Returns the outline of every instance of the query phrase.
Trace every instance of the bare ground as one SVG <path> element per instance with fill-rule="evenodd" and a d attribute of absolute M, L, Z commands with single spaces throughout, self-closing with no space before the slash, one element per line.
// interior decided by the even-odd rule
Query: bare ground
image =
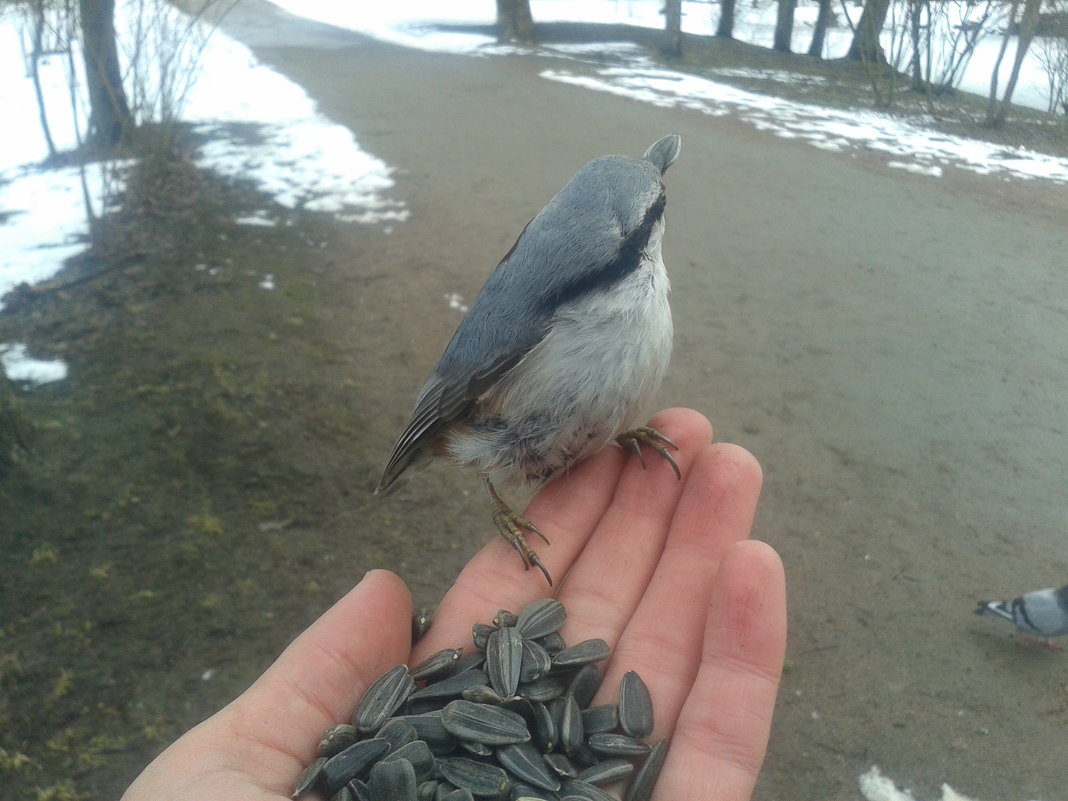
<path fill-rule="evenodd" d="M 0 551 L 5 577 L 0 593 L 0 793 L 6 798 L 114 798 L 154 752 L 244 688 L 295 635 L 371 567 L 390 567 L 407 579 L 420 603 L 433 603 L 468 556 L 490 536 L 477 481 L 456 471 L 434 469 L 382 503 L 369 494 L 419 385 L 459 318 L 443 298 L 455 291 L 469 299 L 528 218 L 587 159 L 606 152 L 636 153 L 669 130 L 684 136 L 683 160 L 671 174 L 666 256 L 674 285 L 677 349 L 661 405 L 692 405 L 717 423 L 717 438 L 741 443 L 761 459 L 767 478 L 756 534 L 783 553 L 790 583 L 791 633 L 788 663 L 759 799 L 857 799 L 856 776 L 873 763 L 932 798 L 943 781 L 980 799 L 1064 799 L 1063 744 L 1068 718 L 1068 671 L 1063 654 L 1016 647 L 1005 628 L 970 615 L 975 599 L 1068 582 L 1068 514 L 1065 509 L 1068 308 L 1065 188 L 948 171 L 941 181 L 889 170 L 874 157 L 846 157 L 761 135 L 737 120 L 660 109 L 538 79 L 539 55 L 491 60 L 434 55 L 393 48 L 247 3 L 230 20 L 230 31 L 315 97 L 327 115 L 353 129 L 362 146 L 398 168 L 396 193 L 413 215 L 390 231 L 272 207 L 252 189 L 177 169 L 163 206 L 132 203 L 114 250 L 95 249 L 48 288 L 12 296 L 0 321 L 0 341 L 28 341 L 36 356 L 60 355 L 71 364 L 70 380 L 19 395 L 19 410 L 33 426 L 32 447 L 0 481 Z M 283 225 L 273 228 L 238 226 L 233 217 L 267 206 Z M 278 289 L 258 287 L 270 272 Z"/>

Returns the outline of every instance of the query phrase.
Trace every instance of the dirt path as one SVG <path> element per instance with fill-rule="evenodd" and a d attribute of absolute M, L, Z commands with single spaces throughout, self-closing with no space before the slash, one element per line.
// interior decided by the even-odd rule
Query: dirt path
<path fill-rule="evenodd" d="M 406 415 L 409 400 L 457 320 L 442 299 L 450 291 L 470 299 L 525 220 L 587 159 L 605 152 L 637 153 L 664 132 L 682 133 L 683 159 L 670 176 L 669 230 L 664 248 L 673 282 L 678 344 L 662 403 L 700 408 L 717 424 L 717 436 L 749 447 L 766 467 L 766 487 L 756 534 L 777 546 L 787 562 L 791 605 L 789 664 L 759 799 L 856 799 L 856 777 L 874 762 L 925 797 L 935 797 L 942 782 L 983 799 L 1065 799 L 1064 735 L 1068 720 L 1068 663 L 1063 656 L 1015 647 L 1006 630 L 970 615 L 974 600 L 1068 581 L 1068 513 L 1066 505 L 1068 390 L 1068 229 L 1064 188 L 953 173 L 937 180 L 886 169 L 875 160 L 830 154 L 761 134 L 734 120 L 661 109 L 539 79 L 537 58 L 454 58 L 399 49 L 290 18 L 265 4 L 239 5 L 226 30 L 254 45 L 257 55 L 306 88 L 329 117 L 352 128 L 362 146 L 398 168 L 396 194 L 411 207 L 412 219 L 367 247 L 367 233 L 355 230 L 332 243 L 339 268 L 380 278 L 350 307 L 352 336 L 369 339 L 358 368 L 380 378 L 367 448 L 384 454 Z M 477 494 L 459 478 L 441 471 L 409 486 L 404 506 L 424 507 L 460 487 Z M 443 524 L 454 531 L 478 511 L 473 503 Z"/>
<path fill-rule="evenodd" d="M 362 147 L 397 167 L 394 195 L 409 205 L 411 220 L 388 228 L 336 224 L 308 213 L 289 231 L 204 222 L 204 252 L 155 264 L 147 258 L 69 292 L 43 294 L 5 322 L 71 358 L 71 380 L 33 395 L 44 417 L 37 454 L 0 487 L 0 542 L 11 576 L 0 597 L 17 611 L 5 622 L 0 684 L 21 688 L 0 706 L 7 750 L 66 764 L 90 798 L 110 798 L 162 743 L 245 687 L 293 635 L 372 565 L 397 569 L 422 603 L 433 603 L 469 555 L 490 537 L 478 482 L 456 470 L 433 469 L 384 502 L 371 502 L 370 491 L 421 382 L 459 318 L 444 297 L 454 292 L 469 300 L 525 222 L 588 159 L 609 152 L 637 154 L 667 131 L 683 134 L 682 161 L 671 171 L 665 257 L 673 280 L 677 351 L 660 402 L 698 408 L 717 424 L 717 437 L 749 447 L 765 466 L 766 482 L 756 533 L 784 554 L 790 583 L 791 640 L 770 754 L 757 797 L 771 801 L 858 799 L 857 776 L 874 763 L 925 798 L 937 798 L 942 781 L 983 801 L 1063 801 L 1068 682 L 1066 655 L 1017 648 L 1004 628 L 970 614 L 976 599 L 1068 582 L 1068 512 L 1066 508 L 1068 389 L 1068 190 L 954 172 L 936 180 L 889 169 L 876 157 L 834 155 L 758 132 L 736 119 L 663 109 L 540 79 L 547 62 L 533 57 L 478 59 L 407 51 L 286 15 L 262 0 L 243 0 L 224 26 L 316 99 L 325 115 L 351 128 Z M 10 797 L 29 798 L 48 776 L 14 777 Z M 274 274 L 279 290 L 267 294 L 256 285 L 264 271 Z M 104 729 L 127 738 L 89 743 Z"/>

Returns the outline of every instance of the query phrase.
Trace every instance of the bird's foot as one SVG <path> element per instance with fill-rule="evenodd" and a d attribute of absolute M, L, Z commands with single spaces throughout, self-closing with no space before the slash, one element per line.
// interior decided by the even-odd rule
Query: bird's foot
<path fill-rule="evenodd" d="M 533 523 L 513 511 L 510 506 L 501 499 L 487 476 L 483 475 L 483 481 L 491 500 L 493 520 L 498 531 L 512 546 L 519 554 L 524 564 L 524 569 L 529 569 L 532 565 L 540 570 L 549 585 L 553 585 L 552 578 L 536 553 L 523 536 L 523 532 L 528 531 L 537 535 L 548 545 L 549 541 Z"/>
<path fill-rule="evenodd" d="M 668 447 L 678 451 L 678 446 L 668 438 L 652 428 L 643 426 L 630 430 L 619 435 L 616 439 L 617 444 L 626 450 L 636 455 L 645 468 L 645 461 L 641 449 L 642 444 L 649 445 L 664 459 L 670 464 L 677 478 L 681 481 L 681 471 L 676 461 L 669 451 Z"/>

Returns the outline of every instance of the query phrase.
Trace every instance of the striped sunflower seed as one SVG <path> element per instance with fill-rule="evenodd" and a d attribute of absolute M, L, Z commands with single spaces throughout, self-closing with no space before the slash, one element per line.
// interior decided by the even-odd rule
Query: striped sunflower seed
<path fill-rule="evenodd" d="M 357 742 L 326 761 L 322 768 L 318 786 L 327 796 L 334 794 L 341 787 L 362 774 L 389 750 L 389 742 L 376 738 Z"/>
<path fill-rule="evenodd" d="M 649 745 L 637 739 L 624 734 L 608 733 L 592 734 L 588 739 L 588 745 L 595 753 L 607 756 L 641 756 L 646 754 L 652 749 Z"/>
<path fill-rule="evenodd" d="M 579 801 L 616 801 L 615 797 L 606 791 L 595 785 L 576 779 L 574 780 L 566 780 L 563 785 L 562 791 L 563 797 L 568 799 L 573 798 Z"/>
<path fill-rule="evenodd" d="M 370 686 L 355 710 L 352 723 L 362 733 L 370 733 L 376 731 L 411 695 L 415 685 L 406 665 L 399 665 L 386 672 Z"/>
<path fill-rule="evenodd" d="M 327 761 L 327 757 L 319 757 L 308 764 L 297 779 L 294 791 L 291 797 L 295 799 L 308 793 L 317 785 L 324 765 Z"/>
<path fill-rule="evenodd" d="M 446 730 L 458 738 L 488 745 L 501 745 L 527 741 L 531 738 L 526 722 L 520 715 L 502 708 L 460 700 L 456 700 L 449 703 L 444 709 L 441 720 Z"/>
<path fill-rule="evenodd" d="M 645 737 L 652 733 L 654 726 L 654 720 L 652 700 L 648 689 L 644 682 L 636 672 L 628 671 L 621 681 L 619 693 L 619 713 L 620 725 L 624 732 L 632 737 L 639 738 Z"/>
<path fill-rule="evenodd" d="M 381 762 L 393 761 L 399 759 L 404 759 L 412 765 L 417 782 L 425 781 L 431 778 L 434 772 L 436 761 L 427 743 L 421 740 L 415 740 L 401 747 L 391 751 L 381 758 Z"/>
<path fill-rule="evenodd" d="M 414 681 L 432 681 L 450 675 L 455 668 L 457 662 L 462 653 L 462 649 L 444 649 L 427 658 L 411 669 L 410 674 Z"/>
<path fill-rule="evenodd" d="M 496 751 L 497 758 L 503 767 L 519 780 L 542 789 L 553 791 L 560 789 L 560 779 L 550 768 L 537 748 L 528 743 L 518 743 L 500 747 Z"/>
<path fill-rule="evenodd" d="M 317 756 L 330 758 L 359 740 L 359 732 L 356 727 L 350 724 L 339 724 L 328 730 L 323 736 L 317 748 Z"/>
<path fill-rule="evenodd" d="M 574 674 L 567 688 L 568 693 L 574 695 L 579 706 L 584 709 L 589 706 L 592 702 L 603 681 L 604 673 L 594 664 L 588 664 L 583 666 Z"/>
<path fill-rule="evenodd" d="M 505 698 L 515 695 L 520 680 L 523 652 L 523 640 L 517 628 L 510 627 L 496 630 L 488 637 L 486 649 L 486 661 L 485 668 L 490 684 L 497 693 Z"/>
<path fill-rule="evenodd" d="M 634 771 L 634 764 L 627 759 L 606 759 L 586 768 L 579 773 L 577 778 L 582 781 L 599 786 L 619 781 L 631 775 Z"/>
<path fill-rule="evenodd" d="M 668 743 L 666 739 L 662 739 L 655 744 L 637 771 L 625 797 L 625 801 L 648 801 L 652 794 L 653 789 L 658 778 L 667 754 Z"/>
<path fill-rule="evenodd" d="M 553 599 L 542 599 L 531 603 L 520 613 L 515 624 L 521 635 L 528 639 L 537 639 L 559 631 L 563 627 L 567 620 L 566 610 L 563 604 Z"/>
<path fill-rule="evenodd" d="M 583 729 L 586 735 L 609 732 L 613 731 L 619 724 L 618 706 L 614 704 L 586 708 L 581 710 Z"/>
<path fill-rule="evenodd" d="M 489 678 L 482 669 L 474 668 L 450 676 L 434 683 L 430 683 L 410 695 L 411 700 L 418 701 L 433 699 L 452 698 L 473 687 L 488 684 Z"/>
<path fill-rule="evenodd" d="M 524 683 L 528 683 L 547 673 L 551 667 L 551 657 L 545 649 L 532 639 L 521 639 L 521 666 L 519 680 Z"/>
<path fill-rule="evenodd" d="M 578 667 L 602 661 L 608 657 L 612 651 L 604 640 L 597 638 L 586 640 L 575 645 L 570 646 L 559 652 L 552 657 L 552 665 L 557 668 Z"/>
<path fill-rule="evenodd" d="M 507 791 L 511 782 L 505 770 L 496 766 L 461 757 L 442 760 L 439 765 L 442 776 L 458 788 L 469 790 L 474 796 L 497 796 Z"/>
<path fill-rule="evenodd" d="M 392 761 L 380 761 L 371 769 L 369 786 L 374 801 L 417 801 L 417 785 L 414 768 L 407 760 L 400 759 Z"/>

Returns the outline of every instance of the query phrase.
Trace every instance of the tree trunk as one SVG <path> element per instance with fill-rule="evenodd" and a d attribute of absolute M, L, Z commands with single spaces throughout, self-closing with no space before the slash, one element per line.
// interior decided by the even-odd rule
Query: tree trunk
<path fill-rule="evenodd" d="M 925 80 L 923 72 L 923 63 L 922 59 L 923 47 L 921 40 L 921 22 L 924 5 L 920 0 L 909 0 L 908 6 L 909 22 L 909 32 L 912 50 L 911 59 L 912 85 L 913 90 L 922 91 L 925 87 Z M 930 25 L 930 13 L 928 13 L 928 25 Z"/>
<path fill-rule="evenodd" d="M 665 15 L 666 44 L 664 49 L 666 54 L 672 57 L 680 57 L 682 53 L 682 34 L 681 30 L 682 10 L 682 0 L 666 0 L 664 11 Z"/>
<path fill-rule="evenodd" d="M 773 50 L 788 53 L 792 52 L 791 47 L 795 11 L 797 0 L 778 0 L 778 10 L 773 42 Z"/>
<path fill-rule="evenodd" d="M 122 83 L 117 51 L 114 24 L 114 0 L 79 0 L 80 22 L 87 84 L 90 102 L 90 118 L 87 145 L 106 152 L 113 149 L 133 126 L 133 120 Z"/>
<path fill-rule="evenodd" d="M 831 14 L 831 0 L 818 0 L 819 5 L 817 18 L 815 22 L 812 39 L 808 51 L 808 55 L 817 58 L 822 58 L 826 34 Z"/>
<path fill-rule="evenodd" d="M 1035 33 L 1042 0 L 1024 0 L 1024 8 L 1019 26 L 1017 48 L 1011 72 L 1000 105 L 992 116 L 988 113 L 987 123 L 994 127 L 1002 127 L 1005 123 L 1012 96 L 1018 79 L 1021 66 Z"/>
<path fill-rule="evenodd" d="M 886 57 L 879 40 L 880 36 L 890 4 L 890 0 L 867 0 L 857 25 L 847 57 L 854 60 L 886 64 Z"/>
<path fill-rule="evenodd" d="M 498 40 L 502 42 L 509 42 L 514 41 L 531 44 L 536 42 L 535 30 L 529 0 L 496 0 L 497 14 Z"/>
<path fill-rule="evenodd" d="M 38 108 L 39 117 L 50 160 L 58 154 L 51 134 L 39 71 L 39 63 L 42 56 L 42 43 L 45 24 L 45 15 L 44 0 L 34 0 L 34 25 L 33 50 L 30 59 L 30 66 L 31 76 Z"/>
<path fill-rule="evenodd" d="M 726 38 L 733 38 L 733 30 L 736 0 L 720 0 L 720 15 L 715 36 Z"/>

